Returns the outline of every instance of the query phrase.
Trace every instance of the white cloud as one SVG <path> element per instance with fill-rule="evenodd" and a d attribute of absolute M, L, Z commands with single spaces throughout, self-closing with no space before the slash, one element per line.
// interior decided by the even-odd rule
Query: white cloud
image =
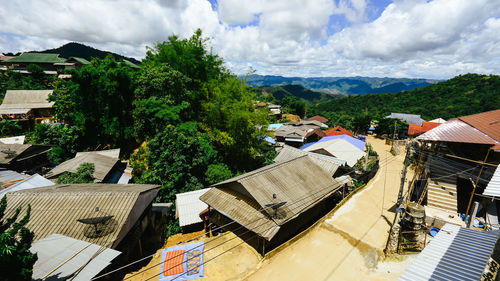
<path fill-rule="evenodd" d="M 219 0 L 214 11 L 207 0 L 94 0 L 80 1 L 48 0 L 42 1 L 26 0 L 21 1 L 4 1 L 0 7 L 0 20 L 0 51 L 5 52 L 53 48 L 70 41 L 78 41 L 100 49 L 108 50 L 139 58 L 144 56 L 146 46 L 165 40 L 171 35 L 190 36 L 196 28 L 202 28 L 216 52 L 226 60 L 228 67 L 239 73 L 247 71 L 252 68 L 263 74 L 306 76 L 348 76 L 352 75 L 445 78 L 467 72 L 500 73 L 500 1 L 484 0 L 435 0 L 431 1 L 411 0 L 395 0 L 385 8 L 365 0 L 257 0 L 251 1 L 229 0 Z M 332 17 L 345 22 L 349 26 L 329 36 L 337 27 L 330 26 Z M 378 18 L 369 23 L 367 15 L 377 9 L 384 10 Z"/>

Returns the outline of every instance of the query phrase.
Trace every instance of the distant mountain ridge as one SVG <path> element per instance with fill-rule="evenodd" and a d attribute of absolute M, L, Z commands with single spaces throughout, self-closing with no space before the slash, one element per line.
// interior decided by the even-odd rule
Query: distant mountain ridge
<path fill-rule="evenodd" d="M 332 94 L 324 92 L 319 91 L 315 91 L 305 88 L 300 85 L 295 85 L 287 84 L 289 85 L 277 86 L 265 86 L 257 87 L 254 89 L 258 94 L 265 95 L 272 95 L 276 100 L 281 101 L 284 97 L 289 96 L 293 96 L 297 98 L 308 102 L 315 103 L 324 102 L 334 98 L 345 96 L 338 94 Z"/>
<path fill-rule="evenodd" d="M 40 51 L 31 51 L 29 52 L 46 53 L 55 53 L 60 54 L 61 57 L 68 58 L 73 56 L 76 57 L 80 57 L 86 59 L 90 61 L 92 57 L 97 57 L 103 59 L 109 54 L 113 55 L 117 60 L 121 59 L 130 61 L 137 65 L 141 62 L 133 58 L 123 56 L 112 52 L 104 51 L 79 43 L 72 42 L 63 45 L 57 48 Z"/>
<path fill-rule="evenodd" d="M 399 78 L 386 78 L 364 77 L 313 77 L 309 78 L 297 77 L 287 77 L 267 75 L 258 75 L 254 74 L 247 77 L 247 85 L 255 87 L 261 86 L 294 85 L 300 85 L 306 88 L 314 90 L 318 90 L 335 94 L 360 95 L 378 93 L 395 93 L 407 90 L 424 87 L 438 82 L 437 80 L 423 79 Z"/>

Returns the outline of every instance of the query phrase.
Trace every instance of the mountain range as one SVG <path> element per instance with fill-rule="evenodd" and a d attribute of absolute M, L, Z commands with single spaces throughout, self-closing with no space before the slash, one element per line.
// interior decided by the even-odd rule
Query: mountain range
<path fill-rule="evenodd" d="M 267 86 L 286 85 L 290 84 L 295 85 L 300 85 L 306 88 L 319 91 L 326 92 L 333 94 L 355 95 L 359 95 L 379 93 L 395 93 L 407 90 L 424 87 L 438 82 L 438 80 L 424 79 L 400 78 L 396 78 L 356 77 L 312 77 L 308 78 L 300 77 L 289 77 L 266 75 L 258 75 L 254 74 L 247 77 L 247 84 L 252 87 Z"/>

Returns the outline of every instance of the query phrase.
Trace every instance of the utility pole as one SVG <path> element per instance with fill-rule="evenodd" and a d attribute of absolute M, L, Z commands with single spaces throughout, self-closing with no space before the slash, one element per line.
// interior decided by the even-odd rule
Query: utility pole
<path fill-rule="evenodd" d="M 365 171 L 367 170 L 367 166 L 369 155 L 370 148 L 367 144 L 367 149 L 365 157 L 364 170 Z"/>
<path fill-rule="evenodd" d="M 396 134 L 397 125 L 397 121 L 395 119 L 394 123 L 394 127 L 393 140 L 396 140 L 397 139 Z"/>
<path fill-rule="evenodd" d="M 398 199 L 397 204 L 399 207 L 402 203 L 403 199 L 403 194 L 404 184 L 406 180 L 407 169 L 409 160 L 408 162 L 408 160 L 410 151 L 410 145 L 407 145 L 406 153 L 404 161 L 404 167 L 403 174 L 401 180 L 400 189 L 398 195 Z M 410 194 L 407 195 L 410 196 Z"/>

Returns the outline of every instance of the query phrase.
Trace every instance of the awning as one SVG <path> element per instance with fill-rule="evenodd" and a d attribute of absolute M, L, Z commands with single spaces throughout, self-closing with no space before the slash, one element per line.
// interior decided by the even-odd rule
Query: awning
<path fill-rule="evenodd" d="M 0 109 L 0 115 L 7 114 L 25 114 L 27 113 L 32 109 L 28 108 L 7 108 L 3 109 Z"/>

